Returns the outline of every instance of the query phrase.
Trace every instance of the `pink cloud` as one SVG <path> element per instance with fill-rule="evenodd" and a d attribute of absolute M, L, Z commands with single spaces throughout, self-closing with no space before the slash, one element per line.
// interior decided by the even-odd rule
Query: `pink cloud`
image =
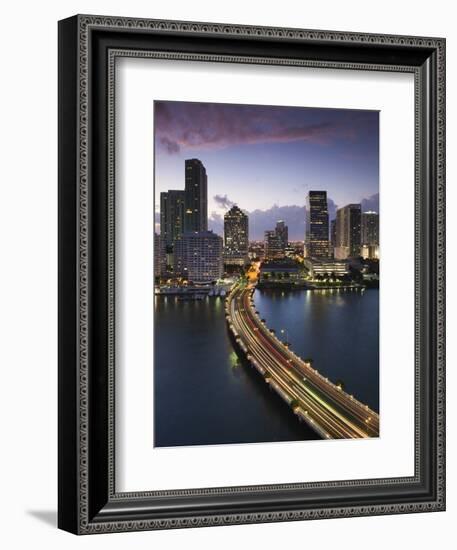
<path fill-rule="evenodd" d="M 325 145 L 338 138 L 345 137 L 350 139 L 353 137 L 350 127 L 329 122 L 305 123 L 293 117 L 293 108 L 272 107 L 197 103 L 155 102 L 155 125 L 157 142 L 170 154 L 177 153 L 182 149 L 200 148 L 213 149 L 243 144 L 282 143 L 304 141 Z"/>

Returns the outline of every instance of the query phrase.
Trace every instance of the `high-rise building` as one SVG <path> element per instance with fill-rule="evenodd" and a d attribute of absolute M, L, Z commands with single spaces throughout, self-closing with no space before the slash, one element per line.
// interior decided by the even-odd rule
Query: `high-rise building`
<path fill-rule="evenodd" d="M 267 260 L 280 258 L 284 256 L 285 251 L 283 247 L 283 242 L 280 236 L 279 237 L 275 230 L 268 230 L 264 232 L 264 258 Z"/>
<path fill-rule="evenodd" d="M 285 251 L 288 245 L 288 226 L 284 224 L 286 223 L 284 221 L 281 220 L 277 221 L 275 230 L 276 234 L 280 239 L 282 244 L 283 253 L 285 253 Z"/>
<path fill-rule="evenodd" d="M 248 217 L 238 206 L 234 205 L 224 216 L 224 262 L 228 265 L 244 265 L 248 257 L 248 249 L 249 245 L 248 236 Z"/>
<path fill-rule="evenodd" d="M 336 237 L 335 258 L 339 259 L 343 259 L 360 256 L 361 250 L 361 204 L 350 204 L 337 210 L 336 225 Z"/>
<path fill-rule="evenodd" d="M 331 255 L 333 255 L 334 251 L 335 246 L 336 248 L 336 219 L 332 219 L 330 223 L 330 245 Z"/>
<path fill-rule="evenodd" d="M 321 258 L 325 258 L 329 256 L 329 219 L 327 199 L 327 191 L 309 191 L 306 201 L 306 219 L 305 248 L 307 257 Z"/>
<path fill-rule="evenodd" d="M 379 214 L 373 211 L 368 211 L 361 214 L 361 254 L 364 259 L 379 259 Z"/>
<path fill-rule="evenodd" d="M 185 277 L 190 281 L 199 283 L 215 281 L 222 276 L 223 272 L 222 251 L 223 253 L 223 238 L 210 231 L 184 233 L 180 240 L 176 241 L 174 253 L 174 270 L 177 276 Z"/>
<path fill-rule="evenodd" d="M 168 190 L 170 191 L 160 193 L 160 231 L 163 242 L 167 246 L 172 246 L 177 239 L 179 239 L 184 231 L 184 212 L 185 192 L 182 190 Z"/>
<path fill-rule="evenodd" d="M 208 223 L 207 178 L 206 169 L 201 161 L 197 159 L 189 159 L 185 161 L 185 205 L 184 232 L 196 232 L 207 231 Z"/>
<path fill-rule="evenodd" d="M 154 233 L 154 276 L 159 277 L 165 274 L 166 269 L 165 252 L 165 248 L 164 241 L 161 234 Z"/>
<path fill-rule="evenodd" d="M 379 245 L 379 216 L 377 212 L 372 211 L 368 211 L 361 214 L 361 233 L 362 245 Z"/>

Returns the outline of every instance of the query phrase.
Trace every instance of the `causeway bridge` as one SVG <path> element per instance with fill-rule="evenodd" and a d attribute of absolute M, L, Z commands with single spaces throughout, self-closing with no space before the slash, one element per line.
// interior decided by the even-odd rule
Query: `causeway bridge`
<path fill-rule="evenodd" d="M 235 284 L 226 300 L 226 318 L 229 328 L 239 348 L 253 367 L 262 375 L 264 380 L 291 408 L 294 413 L 324 439 L 347 439 L 379 437 L 379 415 L 368 407 L 323 376 L 307 362 L 297 355 L 268 328 L 255 310 L 253 299 L 255 282 Z"/>

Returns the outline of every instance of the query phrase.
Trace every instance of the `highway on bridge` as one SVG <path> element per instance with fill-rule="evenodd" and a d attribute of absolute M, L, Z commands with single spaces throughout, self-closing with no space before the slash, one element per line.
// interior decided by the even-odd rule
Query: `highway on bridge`
<path fill-rule="evenodd" d="M 267 327 L 256 311 L 253 300 L 255 284 L 251 282 L 247 284 L 242 283 L 235 285 L 226 300 L 226 316 L 229 327 L 238 345 L 245 354 L 248 361 L 261 373 L 265 380 L 288 404 L 296 415 L 304 421 L 322 437 L 329 439 L 345 439 L 379 437 L 379 415 L 368 407 L 323 376 L 307 362 L 299 357 Z"/>

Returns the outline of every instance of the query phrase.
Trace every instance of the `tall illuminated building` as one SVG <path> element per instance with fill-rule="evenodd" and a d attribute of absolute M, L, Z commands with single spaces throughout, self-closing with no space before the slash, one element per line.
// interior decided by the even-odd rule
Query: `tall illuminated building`
<path fill-rule="evenodd" d="M 249 240 L 248 225 L 248 217 L 238 206 L 234 205 L 224 216 L 224 263 L 228 265 L 242 265 L 247 261 L 248 255 Z"/>
<path fill-rule="evenodd" d="M 172 246 L 177 239 L 179 239 L 184 231 L 184 212 L 185 192 L 182 190 L 168 190 L 170 191 L 160 193 L 160 231 L 162 240 L 166 246 Z"/>
<path fill-rule="evenodd" d="M 166 273 L 166 264 L 165 245 L 162 236 L 154 232 L 154 277 L 160 277 Z"/>
<path fill-rule="evenodd" d="M 325 258 L 329 256 L 329 219 L 327 197 L 327 191 L 309 191 L 306 201 L 306 219 L 305 244 L 306 256 L 312 258 Z"/>
<path fill-rule="evenodd" d="M 264 232 L 264 258 L 267 260 L 272 259 L 276 259 L 284 257 L 285 252 L 281 238 L 276 232 L 276 230 L 268 230 Z"/>
<path fill-rule="evenodd" d="M 361 204 L 350 204 L 337 210 L 336 217 L 336 237 L 335 258 L 339 259 L 343 259 L 360 256 L 361 252 Z"/>
<path fill-rule="evenodd" d="M 372 211 L 368 211 L 361 214 L 362 245 L 379 245 L 379 217 L 378 213 Z"/>
<path fill-rule="evenodd" d="M 336 219 L 332 219 L 330 223 L 330 245 L 331 255 L 333 255 L 334 249 L 336 246 Z"/>
<path fill-rule="evenodd" d="M 379 259 L 379 217 L 378 213 L 372 211 L 368 211 L 361 214 L 361 245 L 362 249 L 361 254 L 364 258 L 375 259 Z"/>
<path fill-rule="evenodd" d="M 280 240 L 282 245 L 282 250 L 284 254 L 288 244 L 288 226 L 284 224 L 286 223 L 284 221 L 281 220 L 277 221 L 275 231 Z"/>
<path fill-rule="evenodd" d="M 208 209 L 207 186 L 207 177 L 206 170 L 202 162 L 197 159 L 189 159 L 185 161 L 185 197 L 184 232 L 198 231 L 207 231 L 208 227 Z"/>

